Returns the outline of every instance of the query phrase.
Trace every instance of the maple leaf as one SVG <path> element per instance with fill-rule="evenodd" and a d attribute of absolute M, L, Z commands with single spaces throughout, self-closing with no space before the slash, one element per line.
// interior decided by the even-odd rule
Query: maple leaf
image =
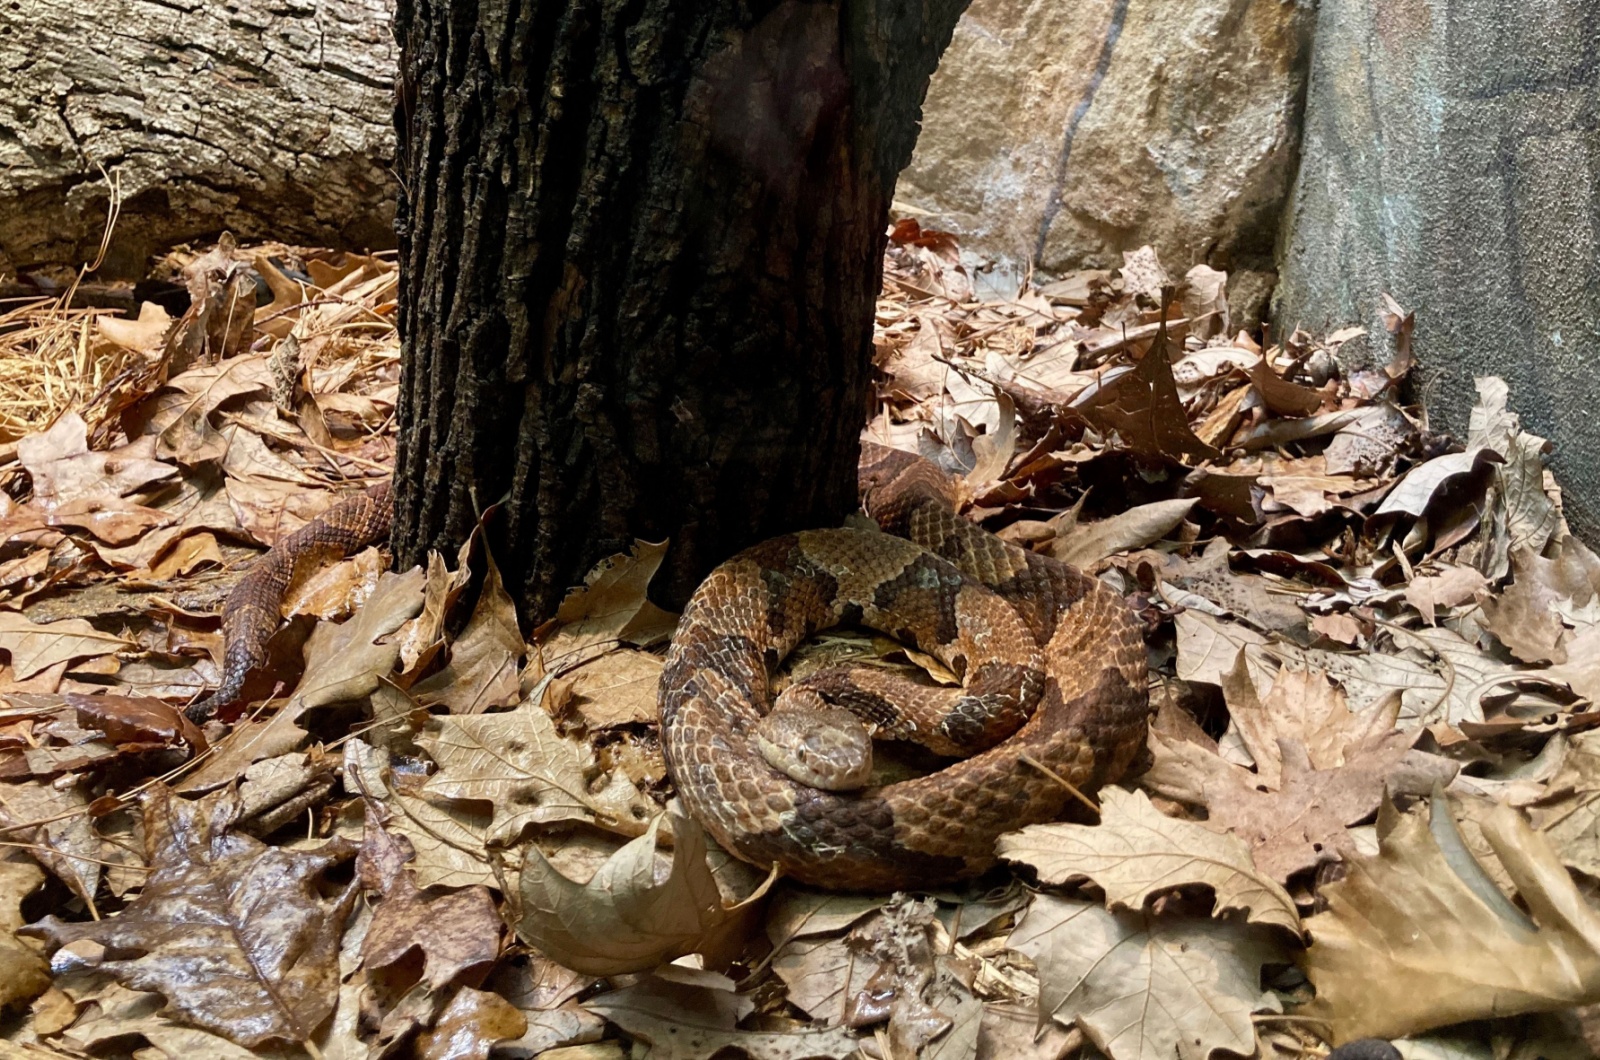
<path fill-rule="evenodd" d="M 1244 841 L 1198 824 L 1169 817 L 1157 810 L 1144 793 L 1111 786 L 1100 791 L 1101 817 L 1099 825 L 1051 824 L 1034 825 L 1000 836 L 996 847 L 1001 858 L 1034 866 L 1044 883 L 1062 884 L 1075 879 L 1089 879 L 1105 891 L 1107 903 L 1139 910 L 1155 894 L 1179 887 L 1202 884 L 1216 892 L 1216 909 L 1244 909 L 1250 921 L 1275 924 L 1297 932 L 1300 921 L 1292 899 L 1277 883 L 1257 870 Z"/>
<path fill-rule="evenodd" d="M 1421 814 L 1402 816 L 1387 805 L 1379 822 L 1380 854 L 1352 860 L 1345 878 L 1323 889 L 1329 910 L 1305 921 L 1312 940 L 1303 962 L 1318 995 L 1305 1014 L 1327 1023 L 1336 1042 L 1368 1037 L 1398 1037 L 1468 1020 L 1556 1010 L 1600 1001 L 1600 913 L 1586 902 L 1543 835 L 1533 830 L 1512 807 L 1499 805 L 1481 821 L 1484 836 L 1531 914 L 1531 919 L 1504 897 L 1462 845 L 1444 799 L 1434 799 L 1431 825 Z"/>
<path fill-rule="evenodd" d="M 454 887 L 499 883 L 485 847 L 485 837 L 492 822 L 492 810 L 481 809 L 481 804 L 443 800 L 437 803 L 393 783 L 388 752 L 353 737 L 345 744 L 345 788 L 381 803 L 390 815 L 385 827 L 409 840 L 415 853 L 410 868 L 421 887 L 445 886 Z"/>
<path fill-rule="evenodd" d="M 51 916 L 22 930 L 60 947 L 84 940 L 105 948 L 98 966 L 132 989 L 160 991 L 171 1010 L 184 1021 L 250 1047 L 273 1041 L 306 1042 L 332 1011 L 337 996 L 339 931 L 359 891 L 353 883 L 332 899 L 318 892 L 323 873 L 350 853 L 338 844 L 312 854 L 271 847 L 232 829 L 240 809 L 237 796 L 225 791 L 194 803 L 178 799 L 158 784 L 145 797 L 143 806 L 151 872 L 140 895 L 124 911 L 94 923 L 68 923 Z"/>
<path fill-rule="evenodd" d="M 1377 809 L 1389 779 L 1407 756 L 1417 735 L 1378 729 L 1362 740 L 1341 746 L 1336 761 L 1325 768 L 1316 769 L 1303 742 L 1289 735 L 1276 737 L 1277 783 L 1269 789 L 1260 775 L 1228 762 L 1204 747 L 1154 731 L 1150 739 L 1156 762 L 1142 781 L 1151 789 L 1188 804 L 1207 807 L 1209 827 L 1231 831 L 1248 842 L 1257 868 L 1280 883 L 1296 872 L 1355 849 L 1345 830 Z M 1442 763 L 1442 770 L 1453 774 L 1454 766 Z"/>
<path fill-rule="evenodd" d="M 498 955 L 504 926 L 488 888 L 479 885 L 428 898 L 419 888 L 405 865 L 412 853 L 380 824 L 378 803 L 371 802 L 368 809 L 363 844 L 356 864 L 363 887 L 382 896 L 361 946 L 367 969 L 384 969 L 396 965 L 412 951 L 421 950 L 424 960 L 420 979 L 430 991 L 438 992 L 455 983 L 480 982 Z M 508 1037 L 521 1036 L 522 1029 Z"/>
<path fill-rule="evenodd" d="M 626 844 L 600 866 L 586 885 L 576 882 L 559 873 L 536 848 L 529 848 L 520 879 L 521 916 L 516 926 L 518 934 L 541 952 L 569 968 L 589 975 L 606 976 L 647 969 L 716 943 L 718 934 L 736 926 L 744 911 L 767 890 L 770 880 L 737 906 L 725 906 L 716 879 L 706 862 L 706 839 L 699 826 L 686 816 L 672 816 L 673 848 L 670 871 L 658 881 L 656 870 L 656 839 L 665 815 L 657 816 L 644 834 Z"/>
<path fill-rule="evenodd" d="M 1247 1055 L 1255 1051 L 1252 1012 L 1278 1010 L 1276 998 L 1260 989 L 1261 966 L 1286 959 L 1281 947 L 1266 930 L 1202 918 L 1149 916 L 1131 912 L 1110 912 L 1098 905 L 1040 894 L 1011 935 L 1007 946 L 1031 957 L 1040 971 L 1040 1011 L 1069 1026 L 1075 1023 L 1110 1060 L 1205 1060 L 1216 1049 Z"/>
<path fill-rule="evenodd" d="M 515 711 L 467 716 L 448 715 L 430 722 L 431 730 L 417 741 L 441 768 L 422 788 L 429 797 L 487 803 L 494 807 L 494 824 L 486 838 L 493 845 L 513 845 L 529 826 L 571 820 L 588 821 L 635 836 L 641 832 L 650 807 L 620 772 L 613 774 L 611 785 L 591 793 L 588 777 L 597 771 L 592 750 L 586 743 L 562 737 L 540 703 L 544 689 L 542 684 Z"/>

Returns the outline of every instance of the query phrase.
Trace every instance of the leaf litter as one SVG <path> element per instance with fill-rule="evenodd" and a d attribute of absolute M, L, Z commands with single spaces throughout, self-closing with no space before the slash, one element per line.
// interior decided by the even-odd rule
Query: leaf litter
<path fill-rule="evenodd" d="M 1175 279 L 1147 247 L 1118 270 L 1087 271 L 981 298 L 953 237 L 901 220 L 891 232 L 874 336 L 878 405 L 865 436 L 925 455 L 964 482 L 968 515 L 1007 539 L 1085 567 L 1123 595 L 1147 626 L 1154 726 L 1142 769 L 1099 794 L 1099 813 L 1002 837 L 1003 868 L 969 884 L 919 895 L 835 895 L 768 878 L 725 854 L 674 809 L 656 738 L 654 689 L 674 619 L 646 595 L 666 543 L 645 543 L 598 566 L 543 627 L 525 631 L 480 539 L 418 571 L 390 573 L 380 551 L 353 558 L 295 588 L 269 667 L 247 690 L 243 717 L 197 730 L 181 711 L 217 681 L 217 607 L 254 555 L 392 466 L 399 356 L 391 259 L 283 246 L 179 248 L 159 266 L 192 294 L 177 321 L 147 303 L 136 319 L 42 300 L 0 316 L 0 819 L 7 836 L 0 993 L 13 1014 L 4 1044 L 37 1055 L 622 1057 L 1094 1057 L 1321 1056 L 1329 1043 L 1408 1034 L 1408 1055 L 1466 1055 L 1486 1042 L 1517 1055 L 1582 1056 L 1600 1046 L 1600 559 L 1566 527 L 1544 440 L 1523 430 L 1504 382 L 1482 378 L 1466 439 L 1438 435 L 1408 392 L 1410 314 L 1388 299 L 1394 362 L 1344 370 L 1334 356 L 1361 328 L 1263 344 L 1230 326 L 1224 275 L 1200 265 Z M 791 672 L 845 657 L 947 677 L 926 659 L 873 635 L 834 630 L 800 651 Z M 35 390 L 7 365 L 39 365 Z"/>

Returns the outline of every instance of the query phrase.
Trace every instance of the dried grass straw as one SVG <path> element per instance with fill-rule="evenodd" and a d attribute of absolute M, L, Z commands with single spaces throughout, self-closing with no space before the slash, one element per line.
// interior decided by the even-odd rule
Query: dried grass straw
<path fill-rule="evenodd" d="M 84 266 L 71 286 L 58 297 L 24 301 L 0 313 L 0 441 L 10 441 L 45 428 L 66 411 L 84 408 L 121 372 L 147 360 L 142 354 L 110 342 L 94 326 L 98 316 L 116 314 L 114 310 L 69 308 L 83 276 L 100 267 L 120 213 L 120 185 L 102 170 L 110 190 L 107 219 L 98 255 L 94 262 Z"/>

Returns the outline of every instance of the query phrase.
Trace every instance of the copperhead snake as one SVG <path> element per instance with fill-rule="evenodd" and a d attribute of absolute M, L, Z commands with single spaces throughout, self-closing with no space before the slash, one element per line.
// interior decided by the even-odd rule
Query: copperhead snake
<path fill-rule="evenodd" d="M 995 863 L 994 841 L 1001 833 L 1058 817 L 1068 800 L 1121 777 L 1144 744 L 1148 714 L 1143 639 L 1133 614 L 1113 591 L 1072 567 L 1001 540 L 956 513 L 953 480 L 919 457 L 871 444 L 864 446 L 859 476 L 863 506 L 883 530 L 833 529 L 789 534 L 749 548 L 712 571 L 685 608 L 666 659 L 659 691 L 663 753 L 678 794 L 694 817 L 730 852 L 765 869 L 775 866 L 801 882 L 834 889 L 880 891 L 928 885 L 978 874 Z M 219 689 L 187 710 L 196 721 L 235 701 L 249 673 L 264 663 L 285 594 L 299 573 L 387 538 L 392 515 L 388 483 L 348 497 L 270 549 L 233 589 L 223 609 L 224 659 Z M 964 680 L 960 690 L 913 686 L 859 667 L 825 672 L 795 685 L 774 704 L 770 680 L 781 660 L 810 634 L 839 623 L 860 623 L 893 635 L 934 656 Z M 914 741 L 941 755 L 970 755 L 926 776 L 865 788 L 860 756 L 871 735 Z M 840 773 L 831 761 L 842 748 L 849 763 Z"/>

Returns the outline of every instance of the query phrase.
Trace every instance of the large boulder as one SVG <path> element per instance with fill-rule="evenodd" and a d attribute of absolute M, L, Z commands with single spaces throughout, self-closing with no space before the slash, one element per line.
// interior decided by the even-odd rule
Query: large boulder
<path fill-rule="evenodd" d="M 1600 533 L 1600 77 L 1600 0 L 1557 0 L 1532 5 L 1470 0 L 1441 5 L 1415 0 L 1322 0 L 1305 117 L 1304 153 L 1284 228 L 1275 316 L 1282 329 L 1302 325 L 1314 331 L 1353 319 L 1369 326 L 1368 357 L 1388 357 L 1380 300 L 1386 291 L 1416 315 L 1413 344 L 1425 372 L 1420 394 L 1437 424 L 1463 435 L 1476 394 L 1473 376 L 1493 374 L 1507 378 L 1513 404 L 1532 430 L 1552 438 L 1568 516 L 1593 541 Z"/>
<path fill-rule="evenodd" d="M 0 244 L 0 274 L 40 264 L 78 263 L 96 257 L 112 192 L 102 169 L 118 183 L 123 208 L 102 274 L 143 275 L 151 251 L 228 228 L 242 235 L 354 247 L 393 246 L 393 87 L 397 52 L 389 30 L 390 4 L 384 0 L 93 0 L 16 0 L 5 15 L 0 41 Z"/>
<path fill-rule="evenodd" d="M 1263 303 L 1270 285 L 1276 223 L 1292 176 L 1313 15 L 1312 4 L 1279 0 L 1082 0 L 973 0 L 927 94 L 922 137 L 896 194 L 902 206 L 930 212 L 925 221 L 955 229 L 968 247 L 1051 271 L 1121 265 L 1123 252 L 1150 243 L 1176 274 L 1199 262 L 1234 272 L 1233 301 L 1246 317 Z"/>

